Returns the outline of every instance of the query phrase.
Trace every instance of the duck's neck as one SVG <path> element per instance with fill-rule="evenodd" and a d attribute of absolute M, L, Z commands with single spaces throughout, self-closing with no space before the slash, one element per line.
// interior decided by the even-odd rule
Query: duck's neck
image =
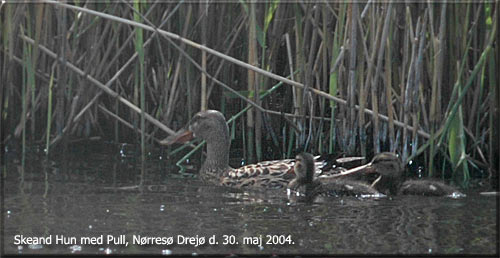
<path fill-rule="evenodd" d="M 312 181 L 304 177 L 295 177 L 291 182 L 291 183 L 294 188 L 290 187 L 292 189 L 294 189 L 304 185 L 310 184 Z"/>
<path fill-rule="evenodd" d="M 216 138 L 212 138 L 207 140 L 207 158 L 204 163 L 202 167 L 202 171 L 210 172 L 214 173 L 221 173 L 229 167 L 228 162 L 229 164 L 229 160 L 230 138 L 228 137 L 220 137 Z"/>
<path fill-rule="evenodd" d="M 401 176 L 380 176 L 379 178 L 372 183 L 372 187 L 373 187 L 378 191 L 387 195 L 395 195 L 398 193 L 402 183 L 405 179 Z"/>

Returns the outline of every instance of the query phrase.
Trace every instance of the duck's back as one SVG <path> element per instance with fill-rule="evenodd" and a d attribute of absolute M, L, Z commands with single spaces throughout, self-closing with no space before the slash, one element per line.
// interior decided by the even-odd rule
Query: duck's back
<path fill-rule="evenodd" d="M 380 193 L 375 189 L 369 185 L 363 182 L 354 180 L 346 179 L 340 179 L 342 180 L 336 179 L 338 180 L 322 180 L 322 191 L 327 193 L 328 195 L 335 196 L 348 196 L 369 195 L 379 195 Z"/>
<path fill-rule="evenodd" d="M 220 184 L 226 186 L 240 188 L 252 187 L 271 188 L 284 188 L 295 176 L 292 169 L 295 161 L 291 159 L 284 160 L 280 160 L 266 161 L 255 164 L 247 165 L 236 169 L 228 168 L 220 177 Z"/>
<path fill-rule="evenodd" d="M 461 194 L 459 190 L 454 187 L 450 186 L 438 181 L 432 180 L 408 180 L 403 182 L 400 189 L 400 194 L 412 195 L 435 196 L 444 196 L 456 194 Z"/>

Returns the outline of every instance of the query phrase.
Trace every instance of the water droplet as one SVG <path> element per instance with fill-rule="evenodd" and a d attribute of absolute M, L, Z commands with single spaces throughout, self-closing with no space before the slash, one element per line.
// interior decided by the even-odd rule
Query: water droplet
<path fill-rule="evenodd" d="M 42 249 L 43 247 L 43 245 L 39 244 L 32 244 L 28 245 L 28 248 L 33 250 Z"/>
<path fill-rule="evenodd" d="M 460 192 L 454 192 L 450 195 L 448 196 L 455 199 L 459 198 L 466 197 L 466 195 Z"/>
<path fill-rule="evenodd" d="M 70 246 L 69 248 L 71 251 L 71 253 L 80 252 L 82 249 L 82 247 L 78 245 L 72 245 L 74 246 Z"/>
<path fill-rule="evenodd" d="M 422 178 L 423 176 L 423 167 L 421 166 L 419 166 L 417 171 L 418 175 L 418 178 Z"/>

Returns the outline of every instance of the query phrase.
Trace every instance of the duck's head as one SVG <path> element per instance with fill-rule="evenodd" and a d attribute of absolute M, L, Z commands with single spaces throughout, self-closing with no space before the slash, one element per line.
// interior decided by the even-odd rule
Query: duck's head
<path fill-rule="evenodd" d="M 403 176 L 404 168 L 402 163 L 398 155 L 394 153 L 390 152 L 383 152 L 374 156 L 374 157 L 370 163 L 354 168 L 342 173 L 344 175 L 355 173 L 359 171 L 363 171 L 365 173 L 377 173 L 385 177 L 399 178 Z"/>
<path fill-rule="evenodd" d="M 291 190 L 296 191 L 301 187 L 305 187 L 306 192 L 309 187 L 313 187 L 313 183 L 315 171 L 315 164 L 314 157 L 310 154 L 305 152 L 298 154 L 295 158 L 295 163 L 293 169 L 296 176 L 294 179 L 289 182 L 287 191 L 287 195 L 291 197 Z"/>
<path fill-rule="evenodd" d="M 314 174 L 315 172 L 315 163 L 314 158 L 311 154 L 307 153 L 304 152 L 297 155 L 295 159 L 294 169 L 297 179 L 298 180 L 303 183 L 309 183 L 313 181 Z"/>
<path fill-rule="evenodd" d="M 383 152 L 374 156 L 371 162 L 367 164 L 367 173 L 377 173 L 383 176 L 389 177 L 400 178 L 403 174 L 404 168 L 402 162 L 400 158 L 397 154 L 390 152 Z"/>
<path fill-rule="evenodd" d="M 213 142 L 218 142 L 222 141 L 225 142 L 229 140 L 229 129 L 226 123 L 224 115 L 220 112 L 216 110 L 207 110 L 205 111 L 201 111 L 194 115 L 186 127 L 175 134 L 168 137 L 163 143 L 169 144 L 178 143 L 184 143 L 194 138 L 198 138 L 202 140 L 206 140 L 208 143 Z"/>

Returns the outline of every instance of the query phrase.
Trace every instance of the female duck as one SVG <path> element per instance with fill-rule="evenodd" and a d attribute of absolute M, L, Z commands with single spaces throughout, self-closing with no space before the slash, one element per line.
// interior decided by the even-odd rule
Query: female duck
<path fill-rule="evenodd" d="M 377 196 L 381 195 L 380 193 L 370 186 L 362 182 L 352 180 L 335 178 L 334 177 L 318 179 L 314 179 L 315 171 L 315 166 L 314 157 L 308 153 L 302 153 L 298 155 L 297 154 L 294 166 L 294 171 L 296 176 L 288 185 L 288 195 L 292 190 L 301 193 L 306 197 L 306 201 L 312 199 L 318 195 L 340 196 L 353 195 L 357 196 L 364 195 Z"/>
<path fill-rule="evenodd" d="M 223 114 L 215 110 L 199 111 L 191 120 L 186 129 L 179 132 L 169 137 L 163 142 L 164 144 L 183 143 L 190 140 L 194 137 L 207 141 L 207 157 L 200 170 L 200 175 L 203 180 L 220 185 L 235 187 L 253 187 L 282 188 L 287 186 L 290 180 L 295 177 L 293 170 L 295 160 L 291 159 L 267 161 L 234 169 L 229 166 L 230 137 L 228 128 Z M 318 161 L 316 167 L 317 173 L 321 173 L 321 170 L 324 163 Z M 343 172 L 336 176 L 343 176 Z"/>

